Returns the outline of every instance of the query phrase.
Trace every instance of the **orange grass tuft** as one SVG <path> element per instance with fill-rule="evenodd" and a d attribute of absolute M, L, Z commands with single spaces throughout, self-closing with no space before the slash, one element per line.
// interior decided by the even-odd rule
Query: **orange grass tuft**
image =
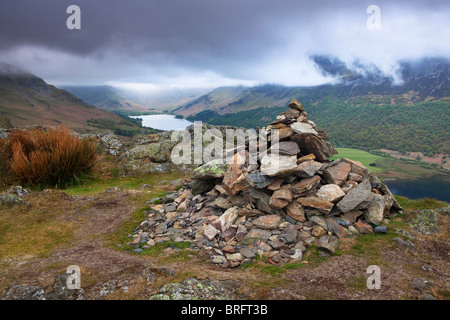
<path fill-rule="evenodd" d="M 11 133 L 3 147 L 9 152 L 10 156 L 5 156 L 6 160 L 4 163 L 9 164 L 10 168 L 16 179 L 29 184 L 56 187 L 62 187 L 71 182 L 78 180 L 84 174 L 88 173 L 93 166 L 96 159 L 96 148 L 93 142 L 86 139 L 80 139 L 70 132 L 64 127 L 42 130 L 37 128 L 32 130 L 25 131 L 17 130 Z"/>

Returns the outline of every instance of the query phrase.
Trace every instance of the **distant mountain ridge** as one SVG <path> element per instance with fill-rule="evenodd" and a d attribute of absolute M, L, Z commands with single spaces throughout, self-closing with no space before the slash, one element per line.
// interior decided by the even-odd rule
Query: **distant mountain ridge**
<path fill-rule="evenodd" d="M 46 83 L 45 81 L 29 72 L 12 65 L 4 63 L 0 63 L 0 117 L 8 119 L 12 126 L 45 125 L 55 125 L 66 124 L 69 128 L 80 131 L 90 131 L 95 129 L 86 122 L 90 119 L 95 119 L 110 120 L 116 122 L 120 122 L 121 118 L 107 111 L 97 109 L 93 106 L 86 103 L 77 97 L 64 90 L 59 89 Z"/>
<path fill-rule="evenodd" d="M 273 84 L 268 84 L 252 87 L 226 87 L 218 88 L 177 109 L 172 112 L 186 116 L 193 115 L 208 110 L 221 114 L 231 113 L 265 107 L 284 106 L 293 96 L 308 102 L 317 102 L 324 97 L 331 97 L 341 99 L 349 99 L 361 96 L 371 96 L 378 95 L 398 97 L 407 94 L 413 102 L 450 97 L 450 60 L 443 58 L 430 58 L 414 61 L 400 61 L 398 73 L 402 83 L 397 85 L 392 78 L 373 66 L 358 65 L 351 69 L 343 62 L 335 58 L 315 55 L 312 59 L 324 75 L 330 75 L 339 79 L 340 83 L 308 87 L 289 87 Z"/>
<path fill-rule="evenodd" d="M 121 95 L 116 91 L 114 87 L 104 85 L 102 86 L 64 86 L 61 88 L 80 98 L 84 101 L 101 109 L 105 109 L 111 111 L 119 110 L 134 111 L 148 111 L 148 109 L 141 105 L 132 101 Z"/>
<path fill-rule="evenodd" d="M 201 121 L 216 125 L 231 125 L 252 128 L 266 126 L 272 118 L 284 110 L 290 99 L 295 98 L 303 104 L 319 126 L 327 130 L 331 142 L 338 147 L 350 147 L 368 150 L 379 149 L 388 149 L 403 152 L 422 152 L 430 156 L 439 153 L 450 154 L 450 134 L 447 129 L 450 122 L 450 60 L 441 58 L 429 58 L 418 61 L 400 61 L 398 73 L 401 77 L 402 84 L 395 85 L 393 78 L 374 68 L 361 69 L 357 72 L 347 66 L 341 61 L 327 57 L 314 57 L 315 61 L 324 74 L 330 74 L 342 80 L 338 83 L 311 87 L 288 87 L 270 84 L 247 88 L 243 87 L 234 87 L 218 88 L 177 109 L 172 111 L 176 114 L 181 114 L 191 121 Z"/>
<path fill-rule="evenodd" d="M 79 97 L 84 101 L 97 107 L 98 108 L 113 111 L 121 110 L 126 111 L 151 112 L 169 112 L 175 108 L 185 104 L 210 91 L 210 89 L 201 88 L 197 89 L 186 89 L 178 88 L 155 90 L 151 90 L 139 92 L 123 89 L 122 88 L 108 85 L 100 86 L 63 86 L 62 88 Z"/>

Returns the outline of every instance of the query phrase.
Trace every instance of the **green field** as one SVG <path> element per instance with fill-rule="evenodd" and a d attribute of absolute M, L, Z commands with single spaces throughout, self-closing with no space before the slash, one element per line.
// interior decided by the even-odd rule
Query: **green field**
<path fill-rule="evenodd" d="M 356 149 L 348 148 L 336 148 L 338 154 L 331 157 L 330 160 L 338 159 L 343 158 L 348 158 L 352 160 L 359 161 L 365 166 L 376 174 L 382 172 L 386 170 L 386 168 L 375 166 L 372 164 L 376 164 L 378 160 L 382 159 L 386 159 L 386 158 L 376 155 L 369 153 L 369 152 Z"/>

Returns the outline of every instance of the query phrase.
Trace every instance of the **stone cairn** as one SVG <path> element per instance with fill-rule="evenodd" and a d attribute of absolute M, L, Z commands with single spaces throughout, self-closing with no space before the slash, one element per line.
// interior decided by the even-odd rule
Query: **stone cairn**
<path fill-rule="evenodd" d="M 236 159 L 242 154 L 236 153 L 231 164 L 223 164 L 215 160 L 202 165 L 194 170 L 191 182 L 186 183 L 178 192 L 170 192 L 156 204 L 152 204 L 147 212 L 147 217 L 136 230 L 129 245 L 134 247 L 136 252 L 167 241 L 190 241 L 190 248 L 206 251 L 212 262 L 223 267 L 236 267 L 253 259 L 258 255 L 266 257 L 269 263 L 277 265 L 301 260 L 304 252 L 312 245 L 317 246 L 321 255 L 327 256 L 335 253 L 340 238 L 375 232 L 387 233 L 386 221 L 389 215 L 401 211 L 401 207 L 387 187 L 371 172 L 359 162 L 344 158 L 330 162 L 328 158 L 337 153 L 331 144 L 326 142 L 327 136 L 325 132 L 317 129 L 314 123 L 308 119 L 304 107 L 294 98 L 288 105 L 289 109 L 278 116 L 276 120 L 262 130 L 278 129 L 279 142 L 270 146 L 266 155 L 256 164 L 241 163 Z M 270 151 L 278 148 L 278 163 L 274 167 Z"/>

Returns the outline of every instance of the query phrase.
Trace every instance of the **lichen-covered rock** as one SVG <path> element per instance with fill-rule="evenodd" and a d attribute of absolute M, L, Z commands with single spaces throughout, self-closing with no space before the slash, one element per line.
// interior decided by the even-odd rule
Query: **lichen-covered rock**
<path fill-rule="evenodd" d="M 30 205 L 30 203 L 17 196 L 5 194 L 0 194 L 0 205 L 8 206 L 17 205 Z"/>
<path fill-rule="evenodd" d="M 207 180 L 214 179 L 223 178 L 228 169 L 228 164 L 223 163 L 223 161 L 218 159 L 209 162 L 195 169 L 193 173 L 193 179 L 200 180 Z"/>
<path fill-rule="evenodd" d="M 153 295 L 148 299 L 153 300 L 231 300 L 235 294 L 235 290 L 240 284 L 234 281 L 223 281 L 201 280 L 194 278 L 189 278 L 179 283 L 172 283 L 164 285 L 157 294 Z"/>
<path fill-rule="evenodd" d="M 421 234 L 430 235 L 434 234 L 440 231 L 440 228 L 438 224 L 438 214 L 437 210 L 421 210 L 417 215 L 411 222 L 411 226 L 414 231 Z"/>

